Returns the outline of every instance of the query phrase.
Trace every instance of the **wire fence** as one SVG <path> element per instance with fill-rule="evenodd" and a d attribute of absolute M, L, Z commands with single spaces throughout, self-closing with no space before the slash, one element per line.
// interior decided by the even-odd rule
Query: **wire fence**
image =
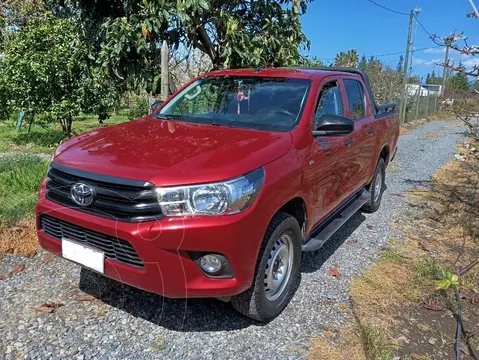
<path fill-rule="evenodd" d="M 408 84 L 407 90 L 405 122 L 409 122 L 415 120 L 426 119 L 431 116 L 437 114 L 441 109 L 441 88 L 439 85 L 419 84 Z"/>

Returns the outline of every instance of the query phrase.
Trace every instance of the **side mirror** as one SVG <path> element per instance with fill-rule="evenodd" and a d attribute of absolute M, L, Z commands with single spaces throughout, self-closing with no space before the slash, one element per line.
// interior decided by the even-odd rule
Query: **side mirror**
<path fill-rule="evenodd" d="M 350 119 L 340 116 L 329 114 L 323 114 L 316 122 L 316 129 L 312 131 L 313 136 L 331 136 L 344 135 L 349 134 L 354 131 L 354 121 Z"/>
<path fill-rule="evenodd" d="M 157 101 L 155 101 L 151 106 L 151 111 L 153 112 L 165 101 L 159 100 Z"/>

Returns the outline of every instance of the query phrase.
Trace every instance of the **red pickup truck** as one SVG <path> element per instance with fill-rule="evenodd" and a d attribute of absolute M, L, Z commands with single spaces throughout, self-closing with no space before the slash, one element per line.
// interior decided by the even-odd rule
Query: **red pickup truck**
<path fill-rule="evenodd" d="M 269 321 L 279 314 L 288 303 L 300 278 L 301 251 L 315 251 L 358 210 L 372 212 L 378 209 L 383 193 L 386 167 L 394 156 L 399 132 L 399 122 L 395 104 L 376 106 L 366 74 L 356 69 L 338 68 L 278 68 L 229 70 L 210 72 L 185 85 L 150 115 L 138 120 L 82 134 L 60 145 L 55 153 L 46 176 L 42 183 L 36 209 L 38 238 L 43 248 L 106 276 L 142 289 L 170 297 L 213 297 L 231 301 L 236 311 L 260 321 Z"/>

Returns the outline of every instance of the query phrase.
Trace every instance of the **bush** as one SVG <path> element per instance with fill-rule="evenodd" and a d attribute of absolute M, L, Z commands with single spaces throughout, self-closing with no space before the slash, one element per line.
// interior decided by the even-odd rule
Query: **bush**
<path fill-rule="evenodd" d="M 140 96 L 135 96 L 134 101 L 134 105 L 130 108 L 128 113 L 128 117 L 130 120 L 134 120 L 142 117 L 148 114 L 149 112 L 149 108 L 148 99 L 144 97 Z"/>

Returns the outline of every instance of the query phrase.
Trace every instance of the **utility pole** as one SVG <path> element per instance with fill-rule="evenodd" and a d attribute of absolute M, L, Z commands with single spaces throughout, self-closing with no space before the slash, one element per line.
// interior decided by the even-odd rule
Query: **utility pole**
<path fill-rule="evenodd" d="M 448 39 L 445 43 L 446 43 L 446 50 L 444 63 L 443 70 L 443 75 L 441 93 L 441 97 L 445 97 L 446 93 L 446 85 L 448 72 L 449 58 L 449 54 L 451 43 Z"/>
<path fill-rule="evenodd" d="M 408 35 L 406 49 L 404 64 L 403 75 L 402 93 L 400 105 L 400 119 L 402 123 L 405 121 L 406 104 L 407 94 L 407 80 L 409 69 L 408 70 L 409 64 L 409 57 L 411 42 L 412 28 L 414 16 L 414 10 L 410 10 L 410 15 L 408 31 Z"/>

